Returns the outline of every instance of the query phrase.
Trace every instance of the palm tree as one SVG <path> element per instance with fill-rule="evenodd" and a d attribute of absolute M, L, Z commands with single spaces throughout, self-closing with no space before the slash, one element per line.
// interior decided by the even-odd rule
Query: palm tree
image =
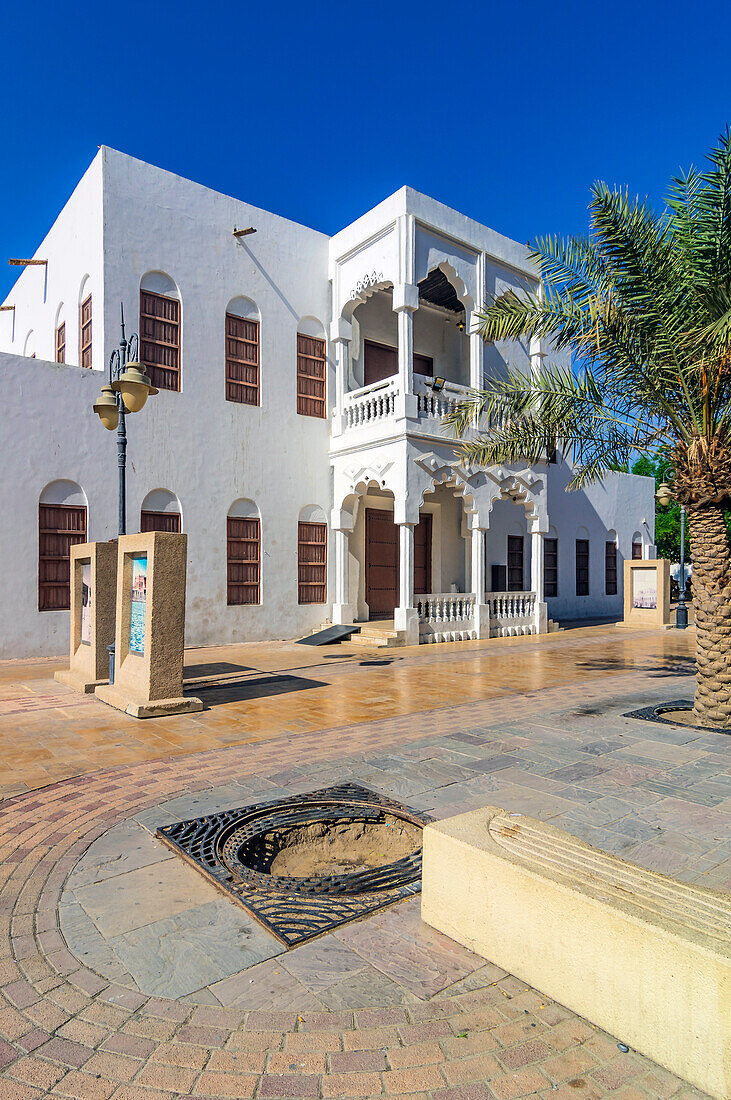
<path fill-rule="evenodd" d="M 592 189 L 589 236 L 569 239 L 544 238 L 530 252 L 542 279 L 538 289 L 512 290 L 486 303 L 478 316 L 478 330 L 485 340 L 542 339 L 555 355 L 530 372 L 513 367 L 469 395 L 445 420 L 466 459 L 485 465 L 545 459 L 546 449 L 557 446 L 574 458 L 571 488 L 578 488 L 611 469 L 623 468 L 636 452 L 669 455 L 675 471 L 673 489 L 676 499 L 687 506 L 692 545 L 694 599 L 697 629 L 697 681 L 694 714 L 699 724 L 731 728 L 731 552 L 723 510 L 731 504 L 731 132 L 728 127 L 708 156 L 706 171 L 692 170 L 672 180 L 665 210 L 655 214 L 646 202 L 598 182 Z"/>

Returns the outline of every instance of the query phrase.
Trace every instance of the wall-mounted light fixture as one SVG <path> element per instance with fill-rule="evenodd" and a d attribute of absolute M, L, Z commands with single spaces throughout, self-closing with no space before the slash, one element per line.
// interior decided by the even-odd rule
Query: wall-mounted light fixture
<path fill-rule="evenodd" d="M 457 329 L 461 332 L 464 332 L 466 327 L 466 323 L 464 319 L 460 319 L 456 325 Z"/>
<path fill-rule="evenodd" d="M 233 233 L 234 237 L 239 238 L 247 236 L 253 234 L 257 232 L 256 228 L 250 226 L 241 230 L 234 226 Z"/>
<path fill-rule="evenodd" d="M 446 379 L 439 377 L 434 377 L 431 383 L 431 387 L 434 393 L 438 393 L 442 391 L 445 385 Z"/>

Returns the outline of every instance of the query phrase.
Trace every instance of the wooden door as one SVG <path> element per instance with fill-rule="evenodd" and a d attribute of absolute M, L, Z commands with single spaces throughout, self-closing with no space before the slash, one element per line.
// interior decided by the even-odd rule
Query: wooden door
<path fill-rule="evenodd" d="M 399 563 L 398 530 L 393 520 L 393 512 L 372 508 L 366 508 L 365 555 L 366 583 L 366 600 L 369 606 L 370 619 L 391 618 L 398 603 L 398 569 Z"/>
<path fill-rule="evenodd" d="M 508 591 L 524 591 L 524 541 L 522 536 L 508 536 L 507 552 L 508 556 L 507 569 L 507 583 Z"/>
<path fill-rule="evenodd" d="M 374 341 L 364 340 L 364 385 L 370 385 L 398 374 L 398 348 L 378 343 Z M 433 377 L 433 358 L 422 354 L 413 353 L 413 370 L 415 374 Z"/>
<path fill-rule="evenodd" d="M 421 516 L 418 524 L 415 528 L 414 537 L 414 591 L 415 595 L 432 593 L 432 516 L 429 512 Z"/>

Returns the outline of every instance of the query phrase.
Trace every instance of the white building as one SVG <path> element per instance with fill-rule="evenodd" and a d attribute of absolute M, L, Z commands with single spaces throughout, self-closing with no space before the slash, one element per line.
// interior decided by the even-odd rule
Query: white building
<path fill-rule="evenodd" d="M 456 457 L 440 421 L 445 408 L 507 360 L 527 366 L 540 347 L 485 345 L 471 332 L 473 312 L 489 293 L 537 283 L 525 248 L 419 193 L 403 188 L 332 238 L 103 147 L 33 257 L 43 262 L 25 267 L 0 313 L 0 549 L 6 577 L 0 597 L 0 658 L 59 653 L 68 646 L 67 557 L 70 541 L 113 539 L 117 533 L 116 443 L 92 411 L 119 335 L 120 302 L 130 331 L 141 331 L 141 354 L 161 392 L 129 418 L 127 531 L 159 526 L 187 531 L 189 542 L 187 643 L 197 645 L 301 636 L 323 622 L 391 620 L 405 642 L 545 630 L 548 621 L 621 614 L 624 557 L 654 554 L 653 481 L 618 473 L 580 493 L 565 493 L 571 470 L 563 459 L 531 467 L 468 469 Z M 447 380 L 440 393 L 430 383 L 437 375 Z"/>

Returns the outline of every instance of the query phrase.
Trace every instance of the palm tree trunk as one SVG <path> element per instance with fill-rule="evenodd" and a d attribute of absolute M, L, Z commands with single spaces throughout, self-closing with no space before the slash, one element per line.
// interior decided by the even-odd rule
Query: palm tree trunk
<path fill-rule="evenodd" d="M 731 550 L 722 508 L 717 504 L 689 504 L 688 509 L 693 561 L 693 600 L 697 633 L 697 678 L 694 713 L 699 725 L 731 728 Z"/>

